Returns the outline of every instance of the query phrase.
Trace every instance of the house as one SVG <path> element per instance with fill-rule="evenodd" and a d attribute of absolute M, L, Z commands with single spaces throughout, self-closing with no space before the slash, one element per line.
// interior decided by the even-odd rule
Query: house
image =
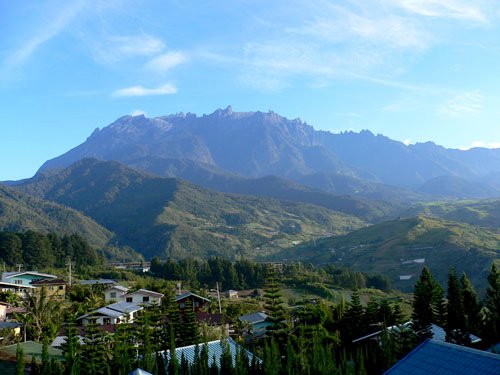
<path fill-rule="evenodd" d="M 177 348 L 175 350 L 177 360 L 180 362 L 183 355 L 187 362 L 191 365 L 194 363 L 196 350 L 197 345 L 200 353 L 205 344 L 208 352 L 208 364 L 210 368 L 214 362 L 219 368 L 222 354 L 224 350 L 224 345 L 227 345 L 232 356 L 233 366 L 236 364 L 236 352 L 246 352 L 250 365 L 254 359 L 254 355 L 250 352 L 238 344 L 230 338 L 226 340 L 217 340 L 208 342 L 204 344 L 193 345 Z M 159 352 L 169 360 L 170 360 L 170 350 Z M 262 360 L 255 358 L 259 362 Z"/>
<path fill-rule="evenodd" d="M 39 280 L 56 279 L 57 276 L 49 274 L 40 273 L 36 271 L 27 271 L 23 272 L 3 272 L 1 281 L 5 283 L 10 283 L 23 286 L 32 286 L 32 283 Z"/>
<path fill-rule="evenodd" d="M 402 374 L 406 375 L 435 374 L 478 375 L 496 375 L 500 374 L 500 357 L 499 355 L 450 343 L 427 339 L 389 369 L 385 374 L 395 375 Z"/>
<path fill-rule="evenodd" d="M 256 313 L 247 314 L 239 317 L 238 320 L 244 324 L 248 326 L 248 333 L 255 336 L 259 336 L 266 333 L 267 327 L 273 324 L 267 320 L 269 316 L 263 312 L 254 312 Z"/>
<path fill-rule="evenodd" d="M 208 298 L 203 297 L 191 292 L 187 292 L 182 294 L 175 296 L 175 300 L 178 304 L 179 308 L 181 311 L 185 310 L 188 301 L 191 301 L 194 311 L 207 310 L 210 302 Z"/>
<path fill-rule="evenodd" d="M 129 289 L 123 286 L 119 285 L 112 285 L 107 288 L 104 292 L 104 298 L 106 302 L 113 301 L 121 301 L 123 296 L 127 293 Z"/>
<path fill-rule="evenodd" d="M 53 298 L 57 300 L 64 300 L 66 293 L 66 282 L 61 278 L 57 278 L 55 279 L 42 279 L 32 282 L 32 286 L 36 287 L 37 293 L 41 288 L 45 288 L 47 292 L 47 296 Z"/>
<path fill-rule="evenodd" d="M 8 282 L 0 282 L 0 291 L 3 292 L 11 292 L 22 297 L 23 296 L 24 296 L 30 291 L 35 289 L 36 288 L 30 285 L 26 285 L 16 284 Z"/>
<path fill-rule="evenodd" d="M 161 305 L 161 299 L 163 298 L 164 294 L 144 289 L 141 289 L 122 295 L 121 299 L 126 302 L 141 305 L 151 306 L 152 305 Z"/>
<path fill-rule="evenodd" d="M 142 369 L 138 368 L 134 370 L 127 375 L 154 375 Z"/>
<path fill-rule="evenodd" d="M 4 334 L 11 332 L 16 337 L 21 335 L 21 330 L 23 326 L 22 324 L 17 322 L 3 321 L 4 322 L 0 322 L 0 331 Z M 1 340 L 5 337 L 0 337 Z"/>
<path fill-rule="evenodd" d="M 5 302 L 0 302 L 0 321 L 5 321 L 5 320 L 7 316 L 7 311 L 10 306 L 10 304 Z"/>
<path fill-rule="evenodd" d="M 231 300 L 238 299 L 239 297 L 238 291 L 234 290 L 228 290 L 226 293 L 226 298 L 230 299 Z"/>
<path fill-rule="evenodd" d="M 77 321 L 81 321 L 84 326 L 89 324 L 92 321 L 96 321 L 97 324 L 104 325 L 127 323 L 133 323 L 138 312 L 144 308 L 135 304 L 121 301 L 111 304 L 93 311 L 78 318 Z"/>

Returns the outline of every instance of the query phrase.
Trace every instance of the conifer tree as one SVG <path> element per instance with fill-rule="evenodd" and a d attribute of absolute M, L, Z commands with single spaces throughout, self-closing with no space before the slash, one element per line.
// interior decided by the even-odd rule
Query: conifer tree
<path fill-rule="evenodd" d="M 276 271 L 272 265 L 269 266 L 264 291 L 264 308 L 268 315 L 267 321 L 268 321 L 272 324 L 267 327 L 268 334 L 281 344 L 284 345 L 286 338 L 287 323 L 286 319 L 285 308 L 284 310 L 281 291 L 281 287 L 278 281 Z"/>
<path fill-rule="evenodd" d="M 431 326 L 434 320 L 435 315 L 432 302 L 434 298 L 435 290 L 435 283 L 430 272 L 427 267 L 424 267 L 420 277 L 415 286 L 413 301 L 412 326 L 413 329 L 418 336 L 424 338 L 431 338 L 432 336 Z"/>
<path fill-rule="evenodd" d="M 463 273 L 460 280 L 461 287 L 463 295 L 463 300 L 464 310 L 466 318 L 466 324 L 468 332 L 477 334 L 479 326 L 479 318 L 480 306 L 479 299 L 477 293 L 469 279 L 467 277 L 465 273 Z"/>
<path fill-rule="evenodd" d="M 181 324 L 181 341 L 182 345 L 198 344 L 200 336 L 198 323 L 196 317 L 193 306 L 192 301 L 186 301 L 186 305 L 182 319 Z"/>
<path fill-rule="evenodd" d="M 229 345 L 227 341 L 228 340 L 221 340 L 222 349 L 222 353 L 220 359 L 220 374 L 223 375 L 231 375 L 233 372 L 233 360 Z"/>
<path fill-rule="evenodd" d="M 485 331 L 484 329 L 485 336 L 491 344 L 500 341 L 500 272 L 498 271 L 495 263 L 493 263 L 491 267 L 490 272 L 487 278 L 488 282 L 488 286 L 485 298 L 485 306 L 487 313 L 487 325 Z"/>
<path fill-rule="evenodd" d="M 51 365 L 48 350 L 49 345 L 48 342 L 48 337 L 45 335 L 43 339 L 42 350 L 42 359 L 41 374 L 44 375 L 51 375 L 52 371 L 51 370 Z"/>
<path fill-rule="evenodd" d="M 345 322 L 348 334 L 348 338 L 349 342 L 361 336 L 366 333 L 367 328 L 366 321 L 364 318 L 364 310 L 362 306 L 358 289 L 355 289 L 351 295 L 351 300 L 348 306 L 347 311 L 344 317 Z"/>
<path fill-rule="evenodd" d="M 178 375 L 179 371 L 179 365 L 177 357 L 176 350 L 175 337 L 174 328 L 172 324 L 170 324 L 169 327 L 170 333 L 170 337 L 169 350 L 170 356 L 168 366 L 168 374 L 171 375 Z"/>
<path fill-rule="evenodd" d="M 79 368 L 79 352 L 80 344 L 79 339 L 76 332 L 75 324 L 75 317 L 72 315 L 69 319 L 66 328 L 66 339 L 62 346 L 62 351 L 64 362 L 64 373 L 67 375 L 77 375 L 80 373 Z"/>
<path fill-rule="evenodd" d="M 16 375 L 24 375 L 25 373 L 25 367 L 26 367 L 25 363 L 24 352 L 22 348 L 18 342 L 16 350 Z"/>
<path fill-rule="evenodd" d="M 445 328 L 446 336 L 446 341 L 457 344 L 466 345 L 470 343 L 469 334 L 466 329 L 466 324 L 464 307 L 463 302 L 463 294 L 460 283 L 456 274 L 455 268 L 451 268 L 448 279 L 448 292 L 447 297 L 448 301 L 447 306 L 447 320 Z"/>

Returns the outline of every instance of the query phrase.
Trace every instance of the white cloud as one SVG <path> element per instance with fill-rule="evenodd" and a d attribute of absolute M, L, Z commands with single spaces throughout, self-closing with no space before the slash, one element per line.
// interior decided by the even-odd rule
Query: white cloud
<path fill-rule="evenodd" d="M 480 112 L 482 108 L 482 101 L 483 97 L 476 91 L 474 92 L 468 92 L 459 94 L 448 100 L 438 107 L 438 113 L 446 116 L 456 117 L 467 114 L 476 113 Z"/>
<path fill-rule="evenodd" d="M 144 111 L 140 109 L 136 109 L 132 111 L 130 115 L 136 117 L 134 116 L 138 116 L 142 115 L 146 116 L 146 115 L 145 111 Z"/>
<path fill-rule="evenodd" d="M 184 53 L 175 51 L 176 52 L 168 52 L 154 58 L 146 64 L 146 68 L 153 71 L 164 73 L 169 70 L 176 66 L 181 64 L 187 61 L 187 57 Z"/>
<path fill-rule="evenodd" d="M 495 148 L 500 148 L 500 141 L 498 142 L 490 142 L 478 141 L 474 141 L 468 146 L 463 146 L 459 148 L 462 150 L 468 150 L 472 148 L 477 148 L 477 147 L 494 149 Z"/>
<path fill-rule="evenodd" d="M 392 0 L 396 5 L 408 11 L 422 16 L 431 17 L 453 18 L 457 19 L 470 20 L 480 22 L 486 22 L 487 18 L 480 6 L 478 2 L 458 0 Z"/>
<path fill-rule="evenodd" d="M 118 35 L 107 36 L 101 39 L 93 40 L 90 42 L 93 54 L 98 61 L 105 63 L 114 63 L 124 59 L 145 56 L 151 56 L 160 53 L 165 47 L 165 46 L 162 40 L 146 34 L 141 35 L 117 36 Z"/>
<path fill-rule="evenodd" d="M 177 88 L 171 84 L 167 84 L 154 88 L 146 88 L 139 85 L 116 90 L 112 94 L 112 96 L 119 97 L 125 97 L 144 96 L 161 95 L 174 94 L 177 92 Z"/>

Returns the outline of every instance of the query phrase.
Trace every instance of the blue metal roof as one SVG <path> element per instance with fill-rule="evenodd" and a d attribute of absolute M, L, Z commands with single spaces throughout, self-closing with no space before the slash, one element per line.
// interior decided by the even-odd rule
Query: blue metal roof
<path fill-rule="evenodd" d="M 266 321 L 268 317 L 268 315 L 263 312 L 254 312 L 256 313 L 252 313 L 241 316 L 238 319 L 243 322 L 247 322 L 250 324 L 254 324 Z"/>
<path fill-rule="evenodd" d="M 223 340 L 217 340 L 206 343 L 202 343 L 198 345 L 199 352 L 201 352 L 203 345 L 207 345 L 208 353 L 208 359 L 209 367 L 214 362 L 214 358 L 217 366 L 220 366 L 220 359 L 222 355 L 223 351 Z M 184 347 L 176 348 L 176 355 L 179 362 L 181 361 L 181 356 L 184 355 L 189 364 L 193 364 L 195 356 L 196 345 L 191 345 Z M 242 347 L 230 338 L 226 340 L 232 356 L 233 364 L 234 366 L 236 362 L 236 355 L 238 350 L 245 351 L 250 363 L 253 359 L 253 354 Z M 170 359 L 170 351 L 161 352 L 168 359 Z"/>
<path fill-rule="evenodd" d="M 436 374 L 444 375 L 448 374 L 461 375 L 500 375 L 500 356 L 498 355 L 474 349 L 449 343 L 432 340 L 426 340 L 397 363 L 384 374 L 403 374 L 407 375 Z"/>
<path fill-rule="evenodd" d="M 146 371 L 139 368 L 136 369 L 128 374 L 129 375 L 152 375 L 152 374 Z"/>

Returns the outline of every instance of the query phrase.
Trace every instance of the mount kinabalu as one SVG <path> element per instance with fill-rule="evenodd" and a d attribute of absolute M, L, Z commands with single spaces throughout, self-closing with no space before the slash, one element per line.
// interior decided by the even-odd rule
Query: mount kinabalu
<path fill-rule="evenodd" d="M 400 187 L 393 194 L 409 194 L 403 188 L 417 190 L 423 186 L 422 192 L 431 192 L 436 195 L 485 197 L 500 195 L 500 149 L 489 149 L 477 148 L 466 151 L 445 148 L 430 142 L 406 146 L 400 142 L 366 131 L 335 134 L 324 131 L 318 131 L 299 119 L 289 120 L 273 112 L 235 112 L 229 107 L 201 117 L 189 113 L 150 118 L 142 116 L 124 116 L 105 128 L 96 130 L 85 142 L 64 154 L 48 161 L 40 168 L 41 172 L 64 168 L 78 160 L 88 157 L 117 161 L 163 176 L 185 178 L 201 185 L 202 181 L 233 178 L 238 176 L 261 177 L 271 174 L 313 186 L 316 182 L 334 181 L 325 185 L 335 188 L 336 181 L 347 178 L 360 182 L 359 187 L 369 182 L 372 190 L 381 188 L 392 193 L 390 185 Z M 431 180 L 448 176 L 446 189 L 442 192 Z M 340 193 L 355 193 L 359 190 L 355 188 Z M 476 184 L 482 184 L 476 190 L 470 186 Z"/>

